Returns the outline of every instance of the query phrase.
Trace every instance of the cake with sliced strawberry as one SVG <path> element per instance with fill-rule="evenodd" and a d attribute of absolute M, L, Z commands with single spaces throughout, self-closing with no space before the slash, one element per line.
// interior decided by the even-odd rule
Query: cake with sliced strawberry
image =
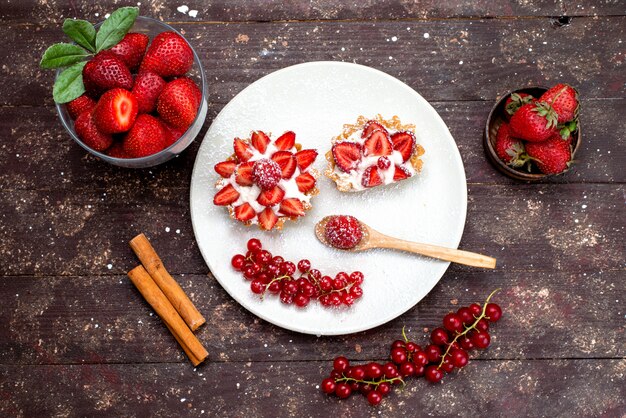
<path fill-rule="evenodd" d="M 380 114 L 374 119 L 369 119 L 361 115 L 355 124 L 345 124 L 342 134 L 332 139 L 332 148 L 326 155 L 329 165 L 324 174 L 336 183 L 338 189 L 343 192 L 356 192 L 375 187 L 391 184 L 414 176 L 421 171 L 423 163 L 421 157 L 424 153 L 423 147 L 417 144 L 414 125 L 403 125 L 397 116 L 385 121 Z"/>
<path fill-rule="evenodd" d="M 263 131 L 254 131 L 249 139 L 234 138 L 234 154 L 227 159 L 215 165 L 215 170 L 221 177 L 215 186 L 219 189 L 214 198 L 214 205 L 227 207 L 231 217 L 247 225 L 257 224 L 262 230 L 280 229 L 286 220 L 296 220 L 304 215 L 311 207 L 311 198 L 319 192 L 316 186 L 317 172 L 311 167 L 319 153 L 313 149 L 302 149 L 301 145 L 296 143 L 296 134 L 289 130 L 273 141 Z"/>

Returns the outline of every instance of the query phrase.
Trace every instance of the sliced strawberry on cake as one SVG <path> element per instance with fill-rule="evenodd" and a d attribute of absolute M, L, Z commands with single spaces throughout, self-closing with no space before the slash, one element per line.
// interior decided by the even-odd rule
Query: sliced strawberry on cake
<path fill-rule="evenodd" d="M 261 131 L 253 131 L 249 139 L 235 138 L 233 142 L 234 153 L 227 159 L 215 165 L 214 169 L 221 176 L 216 185 L 219 190 L 213 199 L 215 205 L 228 207 L 231 217 L 247 225 L 256 224 L 263 230 L 280 229 L 287 219 L 295 220 L 304 215 L 311 207 L 310 198 L 318 193 L 316 186 L 317 171 L 311 168 L 318 154 L 314 149 L 303 149 L 296 142 L 296 134 L 291 131 L 286 132 L 273 141 L 270 136 Z"/>
<path fill-rule="evenodd" d="M 425 151 L 416 141 L 414 125 L 402 125 L 397 115 L 387 121 L 379 115 L 372 121 L 360 115 L 355 125 L 345 125 L 342 134 L 332 139 L 332 149 L 325 155 L 330 164 L 324 174 L 334 181 L 340 191 L 356 192 L 375 187 L 386 185 L 410 178 L 420 172 L 423 163 L 420 157 Z"/>

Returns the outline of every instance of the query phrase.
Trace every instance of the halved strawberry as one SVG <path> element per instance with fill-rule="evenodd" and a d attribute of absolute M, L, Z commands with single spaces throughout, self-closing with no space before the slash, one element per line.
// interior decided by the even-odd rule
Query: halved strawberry
<path fill-rule="evenodd" d="M 214 204 L 220 206 L 226 206 L 234 202 L 239 198 L 239 194 L 231 184 L 228 184 L 217 193 L 214 198 Z"/>
<path fill-rule="evenodd" d="M 382 184 L 383 182 L 381 177 L 377 166 L 374 165 L 367 168 L 364 173 L 362 179 L 362 185 L 365 187 L 374 187 Z"/>
<path fill-rule="evenodd" d="M 364 143 L 364 149 L 365 155 L 383 156 L 392 154 L 393 148 L 389 135 L 386 131 L 379 130 L 375 130 L 369 136 Z"/>
<path fill-rule="evenodd" d="M 278 220 L 278 218 L 272 209 L 268 207 L 261 212 L 258 216 L 259 226 L 264 230 L 271 230 L 274 226 Z"/>
<path fill-rule="evenodd" d="M 336 165 L 344 172 L 349 172 L 355 169 L 361 159 L 361 145 L 357 143 L 344 141 L 336 143 L 332 148 L 332 154 Z"/>
<path fill-rule="evenodd" d="M 251 158 L 253 154 L 248 144 L 239 138 L 234 138 L 234 151 L 239 160 L 239 161 L 243 162 L 247 161 Z"/>
<path fill-rule="evenodd" d="M 388 132 L 387 131 L 384 126 L 383 126 L 378 122 L 373 120 L 369 120 L 364 126 L 361 136 L 361 138 L 368 138 L 371 134 L 373 132 L 377 130 L 380 130 L 384 132 Z"/>
<path fill-rule="evenodd" d="M 280 167 L 282 172 L 282 178 L 286 179 L 290 179 L 293 175 L 297 166 L 297 162 L 295 156 L 291 152 L 287 151 L 278 151 L 272 155 L 271 159 L 277 163 Z"/>
<path fill-rule="evenodd" d="M 396 165 L 395 168 L 393 180 L 398 181 L 403 180 L 409 178 L 412 174 L 405 168 L 401 166 Z"/>
<path fill-rule="evenodd" d="M 315 160 L 318 154 L 316 150 L 310 149 L 306 149 L 298 152 L 295 155 L 297 162 L 297 164 L 301 171 L 305 169 L 311 165 Z"/>
<path fill-rule="evenodd" d="M 284 190 L 278 186 L 276 186 L 269 190 L 262 191 L 257 199 L 258 203 L 264 206 L 273 206 L 279 203 L 283 198 L 285 194 Z"/>
<path fill-rule="evenodd" d="M 250 162 L 241 163 L 236 170 L 236 175 L 235 180 L 237 184 L 244 186 L 249 186 L 253 184 L 253 164 Z"/>
<path fill-rule="evenodd" d="M 295 133 L 292 131 L 287 131 L 277 139 L 276 139 L 275 143 L 276 147 L 280 150 L 289 150 L 294 147 L 295 143 Z"/>
<path fill-rule="evenodd" d="M 279 212 L 288 216 L 292 217 L 303 216 L 305 213 L 303 203 L 299 199 L 295 198 L 290 198 L 282 201 L 281 206 L 280 204 Z"/>
<path fill-rule="evenodd" d="M 115 88 L 108 91 L 101 96 L 93 111 L 93 118 L 98 128 L 101 132 L 111 134 L 125 132 L 130 130 L 136 119 L 138 112 L 138 103 L 135 97 L 130 91 L 120 88 Z"/>
<path fill-rule="evenodd" d="M 234 161 L 224 161 L 219 163 L 214 166 L 215 171 L 222 177 L 226 178 L 230 177 L 233 173 L 237 165 L 238 164 Z"/>
<path fill-rule="evenodd" d="M 309 173 L 304 173 L 296 177 L 296 183 L 300 192 L 305 193 L 309 191 L 314 188 L 316 183 L 316 179 Z"/>
<path fill-rule="evenodd" d="M 393 149 L 401 153 L 404 162 L 410 159 L 414 151 L 416 142 L 414 134 L 412 132 L 404 131 L 402 132 L 396 132 L 391 136 L 391 140 L 393 145 Z"/>
<path fill-rule="evenodd" d="M 256 212 L 255 211 L 249 203 L 243 203 L 243 204 L 234 208 L 235 218 L 241 221 L 247 221 L 252 219 L 256 216 Z"/>
<path fill-rule="evenodd" d="M 251 139 L 251 143 L 253 147 L 257 149 L 261 153 L 265 153 L 265 152 L 270 141 L 270 139 L 264 132 L 260 131 L 256 131 L 252 133 Z"/>

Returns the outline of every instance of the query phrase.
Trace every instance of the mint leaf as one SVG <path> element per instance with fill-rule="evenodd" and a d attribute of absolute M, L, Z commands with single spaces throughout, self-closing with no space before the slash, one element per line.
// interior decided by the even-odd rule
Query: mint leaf
<path fill-rule="evenodd" d="M 67 103 L 82 95 L 85 91 L 82 76 L 82 71 L 87 61 L 83 61 L 75 64 L 63 71 L 56 79 L 53 89 L 53 97 L 56 103 Z"/>
<path fill-rule="evenodd" d="M 63 24 L 63 32 L 79 45 L 87 49 L 92 52 L 95 52 L 96 31 L 93 25 L 89 22 L 84 20 L 66 19 Z"/>
<path fill-rule="evenodd" d="M 136 7 L 122 7 L 111 14 L 108 19 L 105 20 L 99 29 L 96 36 L 96 51 L 99 52 L 103 50 L 108 49 L 120 42 L 133 25 L 138 14 L 139 9 Z"/>
<path fill-rule="evenodd" d="M 41 68 L 50 69 L 63 67 L 71 65 L 81 61 L 90 54 L 89 53 L 77 45 L 65 43 L 57 43 L 48 48 L 44 53 L 40 63 Z"/>

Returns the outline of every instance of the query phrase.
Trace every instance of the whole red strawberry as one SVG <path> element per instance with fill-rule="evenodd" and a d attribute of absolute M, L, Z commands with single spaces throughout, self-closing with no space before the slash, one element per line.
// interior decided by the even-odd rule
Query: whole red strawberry
<path fill-rule="evenodd" d="M 579 109 L 578 92 L 572 87 L 566 84 L 560 83 L 549 89 L 541 96 L 540 100 L 547 103 L 552 106 L 552 107 L 558 115 L 558 123 L 560 124 L 571 121 L 576 118 Z"/>
<path fill-rule="evenodd" d="M 94 120 L 100 131 L 104 133 L 121 133 L 129 130 L 135 121 L 138 111 L 138 104 L 136 99 L 130 91 L 120 88 L 115 88 L 108 91 L 102 95 L 93 111 Z"/>
<path fill-rule="evenodd" d="M 137 158 L 154 154 L 165 148 L 166 141 L 164 129 L 158 119 L 150 115 L 144 114 L 140 114 L 137 118 L 133 126 L 123 140 L 123 149 L 130 157 Z"/>
<path fill-rule="evenodd" d="M 525 148 L 522 141 L 511 136 L 510 131 L 509 124 L 503 123 L 499 128 L 496 136 L 495 149 L 497 156 L 508 165 L 515 167 L 522 167 L 528 160 L 525 154 Z"/>
<path fill-rule="evenodd" d="M 138 113 L 150 113 L 155 110 L 158 97 L 167 83 L 160 76 L 155 73 L 150 71 L 147 71 L 136 76 L 134 85 L 132 91 L 136 98 L 138 103 Z"/>
<path fill-rule="evenodd" d="M 547 174 L 558 174 L 568 169 L 572 162 L 571 157 L 571 148 L 567 141 L 563 140 L 559 134 L 555 134 L 547 140 L 542 142 L 530 142 L 526 144 L 526 152 L 535 162 L 542 173 Z"/>
<path fill-rule="evenodd" d="M 196 93 L 190 85 L 188 80 L 184 78 L 180 78 L 172 81 L 166 85 L 158 99 L 157 104 L 157 111 L 163 120 L 174 127 L 185 129 L 189 127 L 196 117 L 199 102 Z"/>
<path fill-rule="evenodd" d="M 545 141 L 555 132 L 557 124 L 557 115 L 550 105 L 541 101 L 523 105 L 511 118 L 510 123 L 510 131 L 513 136 L 519 138 L 532 142 L 538 142 Z"/>
<path fill-rule="evenodd" d="M 192 50 L 185 40 L 181 36 L 174 32 L 162 32 L 154 38 L 145 55 L 140 67 L 140 72 L 147 71 L 152 71 L 163 77 L 170 77 L 181 76 L 187 73 L 192 67 L 194 58 Z"/>
<path fill-rule="evenodd" d="M 125 158 L 123 159 L 132 158 L 126 152 L 123 148 L 123 146 L 122 142 L 116 141 L 111 147 L 106 150 L 106 154 L 111 157 L 118 158 Z"/>
<path fill-rule="evenodd" d="M 508 120 L 519 108 L 525 104 L 531 103 L 534 98 L 532 95 L 526 93 L 520 92 L 518 93 L 512 93 L 507 99 L 505 103 L 505 115 Z"/>
<path fill-rule="evenodd" d="M 69 114 L 72 119 L 76 119 L 80 114 L 86 111 L 91 111 L 95 107 L 96 103 L 93 99 L 88 96 L 84 94 L 68 103 L 67 104 L 67 109 Z"/>
<path fill-rule="evenodd" d="M 75 122 L 74 127 L 76 134 L 86 146 L 96 151 L 103 151 L 110 147 L 113 142 L 113 137 L 109 134 L 105 134 L 98 130 L 93 117 L 93 111 L 86 111 L 79 115 Z"/>
<path fill-rule="evenodd" d="M 149 42 L 149 38 L 147 35 L 139 33 L 127 33 L 121 41 L 109 50 L 113 53 L 125 63 L 129 70 L 133 71 L 137 70 L 141 62 Z"/>
<path fill-rule="evenodd" d="M 166 147 L 168 147 L 175 143 L 181 136 L 185 133 L 186 129 L 177 128 L 172 126 L 168 124 L 165 121 L 161 120 L 160 121 L 164 129 L 166 141 Z"/>
<path fill-rule="evenodd" d="M 131 89 L 133 85 L 133 79 L 130 71 L 123 61 L 110 51 L 104 51 L 95 55 L 95 57 L 86 64 L 83 69 L 83 83 L 88 94 L 94 97 L 96 97 L 108 90 L 115 88 Z"/>

